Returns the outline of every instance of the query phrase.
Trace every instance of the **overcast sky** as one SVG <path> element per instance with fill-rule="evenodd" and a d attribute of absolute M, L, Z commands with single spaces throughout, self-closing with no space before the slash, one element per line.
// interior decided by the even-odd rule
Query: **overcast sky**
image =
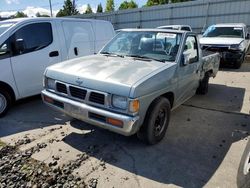
<path fill-rule="evenodd" d="M 5 17 L 7 17 L 16 13 L 16 11 L 22 11 L 29 16 L 35 16 L 36 13 L 39 12 L 42 14 L 49 14 L 49 0 L 0 0 L 0 16 Z M 87 3 L 88 4 L 90 4 L 94 12 L 96 10 L 98 3 L 102 3 L 104 9 L 106 2 L 106 0 L 76 0 L 76 4 L 78 9 L 81 13 L 85 12 Z M 51 0 L 52 4 L 53 12 L 55 15 L 61 7 L 62 9 L 63 3 L 64 5 L 64 0 Z M 140 7 L 145 4 L 147 0 L 135 0 L 135 1 L 139 6 Z M 116 9 L 119 7 L 120 3 L 124 1 L 125 0 L 114 0 Z"/>

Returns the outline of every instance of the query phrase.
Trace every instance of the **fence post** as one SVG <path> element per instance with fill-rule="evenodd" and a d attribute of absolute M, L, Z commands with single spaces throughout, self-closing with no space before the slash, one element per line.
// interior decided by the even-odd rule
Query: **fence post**
<path fill-rule="evenodd" d="M 142 12 L 140 8 L 139 13 L 139 28 L 142 28 Z"/>

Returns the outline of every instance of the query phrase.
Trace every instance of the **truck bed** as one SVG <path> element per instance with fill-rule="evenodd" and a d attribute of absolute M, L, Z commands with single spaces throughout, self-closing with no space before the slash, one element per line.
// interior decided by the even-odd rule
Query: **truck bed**
<path fill-rule="evenodd" d="M 212 52 L 207 50 L 203 50 L 202 52 L 203 56 L 202 58 L 203 62 L 202 69 L 204 72 L 210 71 L 213 73 L 209 76 L 214 77 L 215 77 L 219 69 L 220 59 L 220 54 L 218 53 Z"/>

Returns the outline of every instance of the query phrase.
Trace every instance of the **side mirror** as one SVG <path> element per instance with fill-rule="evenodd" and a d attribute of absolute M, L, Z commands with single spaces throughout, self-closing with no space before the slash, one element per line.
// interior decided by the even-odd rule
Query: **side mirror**
<path fill-rule="evenodd" d="M 250 34 L 248 32 L 245 38 L 246 39 L 248 39 L 249 41 L 250 37 Z"/>
<path fill-rule="evenodd" d="M 0 55 L 2 55 L 8 53 L 8 48 L 6 43 L 4 44 L 0 47 Z"/>
<path fill-rule="evenodd" d="M 23 39 L 17 39 L 15 42 L 15 50 L 17 53 L 18 54 L 22 54 L 24 52 L 25 48 L 25 43 Z"/>

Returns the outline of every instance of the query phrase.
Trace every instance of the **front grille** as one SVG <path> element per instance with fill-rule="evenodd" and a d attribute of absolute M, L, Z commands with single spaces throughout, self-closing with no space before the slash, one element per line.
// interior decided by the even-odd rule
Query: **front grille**
<path fill-rule="evenodd" d="M 106 122 L 106 117 L 104 116 L 89 112 L 89 118 L 92 119 L 97 120 L 102 122 Z"/>
<path fill-rule="evenodd" d="M 205 50 L 216 52 L 220 52 L 227 51 L 229 50 L 229 46 L 225 46 L 215 45 L 204 45 L 203 44 L 202 49 Z"/>
<path fill-rule="evenodd" d="M 105 101 L 105 95 L 100 93 L 95 92 L 91 92 L 89 97 L 89 101 L 91 101 L 91 102 L 104 105 Z"/>
<path fill-rule="evenodd" d="M 60 83 L 56 83 L 56 87 L 57 91 L 62 93 L 67 94 L 67 88 L 65 84 Z"/>
<path fill-rule="evenodd" d="M 84 100 L 86 96 L 87 90 L 79 88 L 73 87 L 74 86 L 69 86 L 69 88 L 71 96 L 79 99 Z"/>

